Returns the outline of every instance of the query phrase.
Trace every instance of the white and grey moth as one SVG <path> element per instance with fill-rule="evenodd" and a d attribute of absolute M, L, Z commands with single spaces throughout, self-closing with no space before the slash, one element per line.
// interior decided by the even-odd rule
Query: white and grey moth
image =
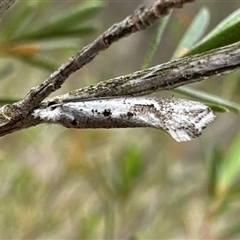
<path fill-rule="evenodd" d="M 118 128 L 141 127 L 151 127 L 163 130 L 171 135 L 177 142 L 188 141 L 200 135 L 202 131 L 208 124 L 214 120 L 215 116 L 212 110 L 207 106 L 199 102 L 174 98 L 158 98 L 136 97 L 121 97 L 119 98 L 98 98 L 85 100 L 81 100 L 59 103 L 54 104 L 43 109 L 39 108 L 34 110 L 33 115 L 35 118 L 39 118 L 43 123 L 49 123 L 60 124 L 68 128 Z"/>

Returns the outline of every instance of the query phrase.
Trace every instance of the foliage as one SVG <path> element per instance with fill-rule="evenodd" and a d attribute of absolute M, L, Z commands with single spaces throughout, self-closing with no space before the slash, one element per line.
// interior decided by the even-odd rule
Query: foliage
<path fill-rule="evenodd" d="M 95 130 L 66 130 L 59 127 L 40 127 L 11 135 L 1 139 L 0 158 L 1 205 L 0 232 L 1 238 L 24 238 L 28 239 L 43 238 L 109 239 L 192 238 L 214 239 L 223 238 L 236 238 L 240 237 L 239 204 L 240 137 L 237 123 L 240 106 L 233 101 L 239 101 L 239 83 L 233 80 L 239 78 L 239 72 L 225 77 L 223 81 L 203 82 L 199 89 L 179 88 L 175 92 L 204 101 L 219 113 L 218 120 L 206 130 L 200 142 L 196 140 L 190 143 L 177 144 L 161 132 L 153 130 Z M 20 88 L 28 82 L 21 82 L 25 77 L 32 76 L 40 78 L 54 69 L 70 54 L 80 48 L 79 37 L 85 37 L 96 30 L 93 26 L 93 17 L 103 8 L 101 2 L 83 5 L 76 3 L 69 8 L 68 3 L 60 4 L 57 9 L 48 1 L 26 1 L 10 11 L 3 20 L 0 50 L 5 59 L 0 71 L 1 84 L 12 77 L 16 82 L 2 85 L 1 103 L 12 102 L 11 90 L 12 86 Z M 239 10 L 235 11 L 201 40 L 210 21 L 210 11 L 204 8 L 199 11 L 176 48 L 172 58 L 195 54 L 234 42 L 239 41 Z M 169 16 L 161 21 L 141 67 L 145 68 L 150 64 L 164 34 L 172 22 L 176 22 L 176 16 L 172 15 L 172 21 Z M 19 65 L 31 64 L 34 68 L 27 67 L 27 75 Z M 93 80 L 92 69 L 83 76 Z M 102 60 L 101 68 L 105 66 Z M 13 74 L 18 70 L 18 75 Z"/>

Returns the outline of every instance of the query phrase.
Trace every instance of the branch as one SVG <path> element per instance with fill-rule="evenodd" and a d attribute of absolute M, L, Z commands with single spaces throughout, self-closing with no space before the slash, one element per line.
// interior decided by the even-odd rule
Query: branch
<path fill-rule="evenodd" d="M 79 52 L 65 63 L 47 79 L 41 84 L 29 92 L 26 97 L 15 106 L 21 110 L 22 116 L 27 116 L 28 113 L 36 107 L 47 97 L 53 92 L 60 88 L 70 75 L 75 72 L 94 59 L 101 51 L 105 50 L 112 44 L 117 41 L 134 33 L 145 29 L 151 26 L 161 17 L 167 15 L 170 9 L 175 8 L 180 8 L 183 4 L 188 2 L 192 2 L 194 0 L 159 0 L 152 4 L 149 8 L 143 7 L 139 9 L 132 15 L 131 15 L 121 22 L 112 26 L 92 43 L 85 47 Z"/>
<path fill-rule="evenodd" d="M 155 23 L 157 19 L 167 14 L 171 8 L 180 8 L 185 3 L 195 1 L 193 0 L 158 0 L 148 8 L 144 7 L 140 8 L 132 15 L 131 15 L 121 22 L 112 26 L 92 43 L 85 47 L 79 52 L 65 63 L 56 71 L 51 74 L 42 84 L 30 90 L 30 91 L 23 99 L 16 103 L 11 105 L 9 104 L 0 108 L 0 136 L 2 136 L 13 131 L 36 125 L 38 122 L 33 120 L 30 116 L 31 111 L 35 108 L 47 97 L 53 92 L 60 88 L 70 75 L 78 70 L 91 61 L 100 52 L 108 48 L 113 43 L 133 33 L 146 29 Z M 11 0 L 3 2 L 13 2 Z"/>
<path fill-rule="evenodd" d="M 199 81 L 205 80 L 210 77 L 229 73 L 240 68 L 240 42 L 220 48 L 219 48 L 200 54 L 175 60 L 162 64 L 147 69 L 123 76 L 101 82 L 95 85 L 92 85 L 81 89 L 75 90 L 63 95 L 52 98 L 46 100 L 42 105 L 46 106 L 53 102 L 68 102 L 83 98 L 113 96 L 128 96 L 126 95 L 137 96 L 144 95 L 163 90 L 168 90 Z"/>
<path fill-rule="evenodd" d="M 16 0 L 1 0 L 0 3 L 0 19 L 1 19 L 5 12 L 14 4 Z"/>
<path fill-rule="evenodd" d="M 208 123 L 214 119 L 214 115 L 209 108 L 202 104 L 194 102 L 189 106 L 186 100 L 176 100 L 180 103 L 184 103 L 187 107 L 182 109 L 180 114 L 177 109 L 167 108 L 170 113 L 169 122 L 175 110 L 181 119 L 181 127 L 177 123 L 177 119 L 175 119 L 171 126 L 166 126 L 159 122 L 152 125 L 150 123 L 153 119 L 148 120 L 148 125 L 141 119 L 145 118 L 148 112 L 153 118 L 157 110 L 156 116 L 164 116 L 164 111 L 161 110 L 161 103 L 165 102 L 167 106 L 172 104 L 176 104 L 174 99 L 157 99 L 137 98 L 133 105 L 131 98 L 123 98 L 119 99 L 118 104 L 122 101 L 122 106 L 130 101 L 131 108 L 124 112 L 125 120 L 120 124 L 118 116 L 122 119 L 121 109 L 112 115 L 117 114 L 117 118 L 110 118 L 116 125 L 108 125 L 103 117 L 103 122 L 91 116 L 91 120 L 96 123 L 91 124 L 88 119 L 87 124 L 81 118 L 82 110 L 82 106 L 99 102 L 104 104 L 98 107 L 105 109 L 97 113 L 104 116 L 110 111 L 106 111 L 106 104 L 112 103 L 116 100 L 110 100 L 98 99 L 98 101 L 90 100 L 86 100 L 86 98 L 134 95 L 142 95 L 147 94 L 161 90 L 172 89 L 187 84 L 203 80 L 212 76 L 228 73 L 235 70 L 240 67 L 240 42 L 204 53 L 197 55 L 176 60 L 124 76 L 104 81 L 88 87 L 70 92 L 61 96 L 46 99 L 50 93 L 59 89 L 69 76 L 89 62 L 101 51 L 105 50 L 114 42 L 133 33 L 144 29 L 150 26 L 161 16 L 166 15 L 171 8 L 177 7 L 181 7 L 183 3 L 191 2 L 191 0 L 167 0 L 155 2 L 150 8 L 141 8 L 123 21 L 114 25 L 92 43 L 83 49 L 62 66 L 40 85 L 33 89 L 20 101 L 11 105 L 6 105 L 0 109 L 0 137 L 12 132 L 40 124 L 49 122 L 61 124 L 66 127 L 73 127 L 78 128 L 103 126 L 101 127 L 131 126 L 150 126 L 162 129 L 170 133 L 176 140 L 183 141 L 200 135 L 201 131 Z M 200 118 L 195 119 L 196 115 L 191 113 L 193 105 L 199 107 L 193 111 L 199 111 L 203 113 Z M 152 101 L 151 105 L 141 103 L 145 101 Z M 203 119 L 203 122 L 198 125 L 199 119 Z M 186 115 L 186 118 L 180 116 L 185 116 L 186 111 L 190 113 Z M 84 112 L 89 115 L 89 109 Z M 136 123 L 131 123 L 133 118 Z"/>
<path fill-rule="evenodd" d="M 64 95 L 49 99 L 42 103 L 41 108 L 43 111 L 48 109 L 48 106 L 58 103 L 62 103 L 78 101 L 82 101 L 86 98 L 95 97 L 113 96 L 134 95 L 142 95 L 148 93 L 156 92 L 156 90 L 171 89 L 183 85 L 203 80 L 212 76 L 221 74 L 225 74 L 240 68 L 240 42 L 237 43 L 197 55 L 176 60 L 160 65 L 141 71 L 136 72 L 132 74 L 101 82 L 98 84 L 68 93 Z M 23 120 L 0 126 L 0 137 L 11 132 L 37 125 L 45 121 L 31 114 L 29 114 Z M 4 111 L 0 112 L 0 116 L 9 115 L 8 111 L 12 111 L 6 105 Z"/>

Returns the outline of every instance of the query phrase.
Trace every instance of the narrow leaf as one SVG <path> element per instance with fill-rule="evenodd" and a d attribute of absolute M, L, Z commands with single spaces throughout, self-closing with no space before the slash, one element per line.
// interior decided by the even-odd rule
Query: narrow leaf
<path fill-rule="evenodd" d="M 171 14 L 169 14 L 161 19 L 157 28 L 157 29 L 156 33 L 155 33 L 149 48 L 147 52 L 146 56 L 143 62 L 141 69 L 145 69 L 149 66 L 158 47 L 162 38 L 162 36 L 171 16 Z"/>
<path fill-rule="evenodd" d="M 4 80 L 6 77 L 12 73 L 14 69 L 13 64 L 8 64 L 0 68 L 0 80 Z"/>
<path fill-rule="evenodd" d="M 214 29 L 200 42 L 188 52 L 185 56 L 187 56 L 197 54 L 206 51 L 224 46 L 240 41 L 240 9 L 239 9 L 233 13 L 228 17 L 224 20 Z"/>
<path fill-rule="evenodd" d="M 196 99 L 201 100 L 214 105 L 225 108 L 237 113 L 240 113 L 240 105 L 238 105 L 238 104 L 225 99 L 215 95 L 198 90 L 185 87 L 180 87 L 178 88 L 173 90 L 173 91 L 178 93 L 183 94 L 186 96 L 194 97 Z"/>
<path fill-rule="evenodd" d="M 86 35 L 94 32 L 96 28 L 93 26 L 80 26 L 84 21 L 94 16 L 103 6 L 99 4 L 98 5 L 92 6 L 87 5 L 86 7 L 82 6 L 75 8 L 68 12 L 62 13 L 51 20 L 49 20 L 45 26 L 36 26 L 32 29 L 23 33 L 14 40 L 35 40 L 52 38 L 70 36 L 77 36 Z"/>
<path fill-rule="evenodd" d="M 223 164 L 221 170 L 219 174 L 218 187 L 218 195 L 222 195 L 225 196 L 226 192 L 230 191 L 229 190 L 229 188 L 234 181 L 237 175 L 239 174 L 240 170 L 240 133 L 232 144 L 225 159 Z"/>
<path fill-rule="evenodd" d="M 19 99 L 15 99 L 9 98 L 5 97 L 7 98 L 0 98 L 0 105 L 11 104 L 15 103 L 15 102 L 19 101 Z"/>
<path fill-rule="evenodd" d="M 213 151 L 213 155 L 210 160 L 209 162 L 208 160 L 209 166 L 209 172 L 208 177 L 209 175 L 208 184 L 208 193 L 210 198 L 214 198 L 216 195 L 216 190 L 218 178 L 218 170 L 220 165 L 222 161 L 223 155 L 221 150 L 216 148 L 214 148 Z"/>
<path fill-rule="evenodd" d="M 3 31 L 2 37 L 4 40 L 5 41 L 9 41 L 9 39 L 11 39 L 13 35 L 15 35 L 23 29 L 24 29 L 29 22 L 33 17 L 35 15 L 34 6 L 31 4 L 25 3 L 27 4 L 21 4 L 18 10 L 15 14 L 13 19 L 12 17 L 11 21 L 6 22 L 8 23 L 4 26 L 4 33 Z"/>
<path fill-rule="evenodd" d="M 99 11 L 103 9 L 103 5 L 98 3 L 92 6 L 88 4 L 84 6 L 81 5 L 74 8 L 67 12 L 59 14 L 60 15 L 53 17 L 55 18 L 49 20 L 47 25 L 42 29 L 45 31 L 49 31 L 62 29 L 71 27 L 77 24 L 81 24 L 85 21 L 95 16 Z"/>
<path fill-rule="evenodd" d="M 54 31 L 50 31 L 38 30 L 40 31 L 27 32 L 18 37 L 14 39 L 14 41 L 33 40 L 39 41 L 40 40 L 44 40 L 56 38 L 61 38 L 78 37 L 85 36 L 91 34 L 96 31 L 96 28 L 92 26 L 79 26 L 75 28 L 63 29 L 59 29 Z"/>
<path fill-rule="evenodd" d="M 38 55 L 36 57 L 36 55 L 32 57 L 20 57 L 18 58 L 25 62 L 31 65 L 39 68 L 43 68 L 43 69 L 51 72 L 55 71 L 58 67 L 58 65 L 54 60 L 54 62 L 51 60 L 47 58 L 44 58 Z"/>
<path fill-rule="evenodd" d="M 129 146 L 125 149 L 123 158 L 122 159 L 122 176 L 124 184 L 128 185 L 130 184 L 138 178 L 141 172 L 142 168 L 142 161 L 141 163 L 142 157 L 142 151 L 138 147 L 133 145 L 134 146 Z"/>
<path fill-rule="evenodd" d="M 210 16 L 209 12 L 206 8 L 202 8 L 194 19 L 184 35 L 174 53 L 172 58 L 176 58 L 176 57 L 180 56 L 181 51 L 184 49 L 188 50 L 189 49 L 202 37 L 205 32 L 207 27 L 208 27 Z"/>
<path fill-rule="evenodd" d="M 223 113 L 228 112 L 230 111 L 226 108 L 222 106 L 218 105 L 210 104 L 205 104 L 207 105 L 215 112 Z"/>
<path fill-rule="evenodd" d="M 50 39 L 46 41 L 43 40 L 43 41 L 36 42 L 37 47 L 38 45 L 38 51 L 40 52 L 44 52 L 45 50 L 48 54 L 50 50 L 51 51 L 62 50 L 60 51 L 69 50 L 74 50 L 79 49 L 79 40 L 73 39 L 67 39 L 67 42 L 66 39 Z"/>
<path fill-rule="evenodd" d="M 222 230 L 217 238 L 220 239 L 237 239 L 239 238 L 240 230 L 240 222 L 236 223 L 233 223 L 229 228 Z M 239 212 L 239 209 L 236 209 L 236 212 Z"/>

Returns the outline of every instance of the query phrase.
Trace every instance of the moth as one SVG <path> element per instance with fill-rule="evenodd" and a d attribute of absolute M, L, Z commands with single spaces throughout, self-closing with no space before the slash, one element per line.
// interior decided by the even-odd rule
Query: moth
<path fill-rule="evenodd" d="M 163 130 L 171 135 L 178 142 L 188 141 L 201 135 L 203 129 L 211 122 L 215 119 L 215 114 L 209 107 L 199 102 L 175 98 L 161 98 L 139 97 L 125 97 L 109 98 L 76 99 L 71 101 L 56 103 L 44 108 L 35 109 L 33 113 L 32 113 L 35 118 L 39 118 L 44 123 L 60 124 L 68 128 L 118 128 L 141 127 L 150 127 Z"/>

